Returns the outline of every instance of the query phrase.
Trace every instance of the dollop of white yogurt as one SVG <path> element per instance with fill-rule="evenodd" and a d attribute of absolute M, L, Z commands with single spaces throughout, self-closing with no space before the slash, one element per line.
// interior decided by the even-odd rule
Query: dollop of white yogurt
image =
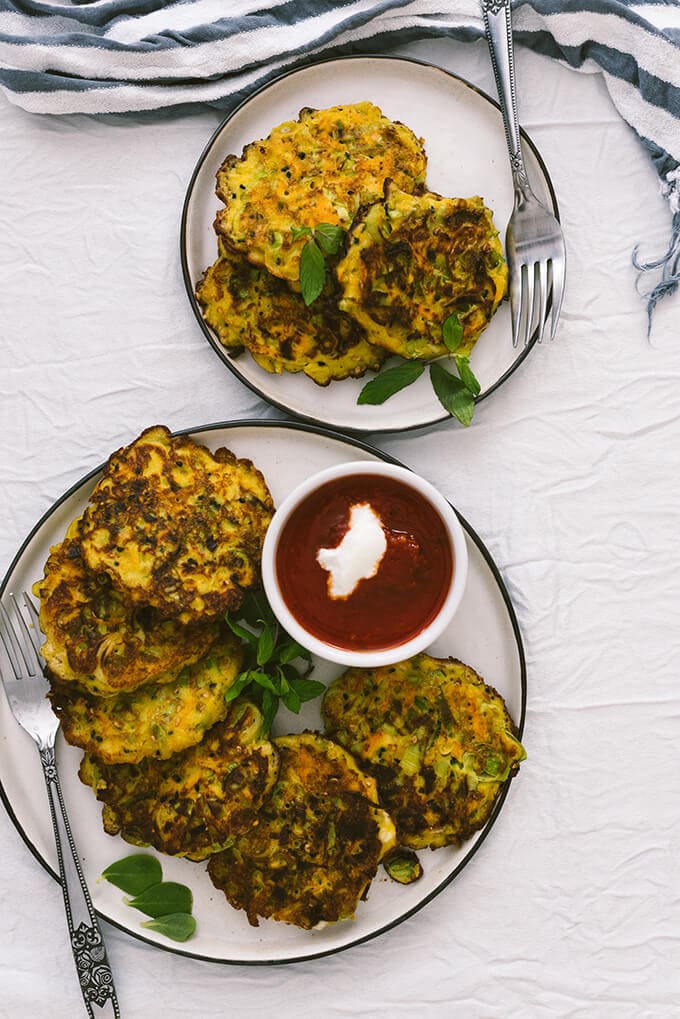
<path fill-rule="evenodd" d="M 328 585 L 328 595 L 334 599 L 347 598 L 352 594 L 361 580 L 370 578 L 376 575 L 387 548 L 387 540 L 380 517 L 369 503 L 357 503 L 350 506 L 349 526 L 340 543 L 334 548 L 320 548 L 317 553 L 317 560 L 323 569 L 329 572 Z"/>

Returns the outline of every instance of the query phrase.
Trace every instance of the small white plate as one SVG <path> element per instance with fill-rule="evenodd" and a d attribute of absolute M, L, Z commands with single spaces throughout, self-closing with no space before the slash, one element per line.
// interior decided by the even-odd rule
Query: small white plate
<path fill-rule="evenodd" d="M 262 921 L 256 929 L 211 884 L 204 865 L 160 855 L 164 878 L 191 886 L 198 927 L 195 936 L 182 947 L 158 934 L 141 929 L 142 915 L 124 905 L 122 892 L 97 878 L 110 863 L 136 850 L 120 838 L 106 835 L 101 824 L 101 807 L 90 789 L 79 782 L 77 773 L 82 751 L 66 744 L 58 735 L 57 757 L 66 806 L 95 907 L 101 916 L 136 937 L 177 953 L 213 961 L 263 964 L 310 959 L 336 952 L 378 935 L 417 911 L 457 875 L 485 839 L 505 799 L 506 787 L 486 827 L 460 848 L 449 847 L 421 854 L 425 875 L 413 885 L 403 886 L 389 880 L 381 867 L 364 902 L 360 903 L 354 919 L 309 932 L 274 921 Z M 469 570 L 464 600 L 448 630 L 429 650 L 438 657 L 452 655 L 470 664 L 501 693 L 521 734 L 524 722 L 526 691 L 525 662 L 521 638 L 509 596 L 491 556 L 469 525 L 462 519 L 468 544 Z M 276 505 L 308 475 L 345 461 L 373 459 L 394 461 L 370 446 L 297 424 L 249 423 L 215 424 L 190 433 L 212 449 L 226 445 L 240 457 L 250 458 L 264 472 Z M 0 695 L 0 795 L 16 827 L 37 859 L 56 877 L 57 862 L 43 777 L 35 744 L 14 720 L 4 696 Z M 69 522 L 84 509 L 99 471 L 89 474 L 50 509 L 25 541 L 0 588 L 0 596 L 6 591 L 30 591 L 32 583 L 41 577 L 50 546 L 61 540 Z M 318 701 L 306 704 L 299 716 L 280 709 L 274 734 L 322 727 Z M 313 677 L 327 683 L 342 672 L 342 667 L 318 660 Z"/>
<path fill-rule="evenodd" d="M 408 430 L 449 418 L 432 391 L 428 373 L 380 406 L 357 405 L 358 394 L 372 372 L 361 379 L 336 380 L 323 390 L 302 374 L 273 375 L 260 368 L 247 353 L 232 358 L 203 319 L 193 292 L 205 269 L 217 258 L 217 243 L 213 223 L 221 204 L 215 193 L 215 174 L 227 154 L 240 155 L 245 144 L 267 136 L 278 123 L 296 118 L 304 106 L 319 108 L 368 100 L 379 106 L 389 118 L 402 121 L 424 140 L 428 159 L 427 186 L 446 196 L 468 197 L 479 194 L 492 211 L 502 238 L 513 207 L 513 192 L 502 119 L 497 103 L 469 83 L 440 68 L 406 58 L 369 56 L 340 58 L 318 63 L 280 77 L 247 99 L 215 132 L 198 162 L 187 191 L 181 226 L 181 259 L 188 297 L 202 330 L 218 355 L 237 377 L 267 401 L 303 419 L 340 429 L 375 433 Z M 505 300 L 476 345 L 470 363 L 482 386 L 478 402 L 486 398 L 516 370 L 534 344 L 518 350 L 512 345 L 509 303 Z M 557 204 L 548 174 L 534 143 L 523 133 L 523 147 L 528 173 L 537 196 L 558 215 Z"/>

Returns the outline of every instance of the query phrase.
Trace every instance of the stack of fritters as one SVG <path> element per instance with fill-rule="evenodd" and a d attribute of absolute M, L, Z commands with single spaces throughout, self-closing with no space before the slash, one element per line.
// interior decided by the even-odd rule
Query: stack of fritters
<path fill-rule="evenodd" d="M 216 194 L 225 203 L 215 222 L 219 256 L 197 285 L 196 294 L 205 320 L 232 355 L 246 349 L 267 372 L 303 372 L 320 385 L 378 369 L 389 352 L 408 358 L 432 359 L 448 354 L 442 336 L 443 321 L 455 313 L 464 329 L 459 354 L 468 354 L 507 291 L 507 269 L 491 214 L 480 197 L 448 199 L 425 190 L 426 157 L 422 141 L 401 123 L 389 120 L 370 101 L 320 110 L 302 109 L 298 121 L 279 124 L 267 138 L 246 145 L 241 156 L 228 155 L 217 174 Z M 313 229 L 323 223 L 347 232 L 343 251 L 327 260 L 326 284 L 321 295 L 308 308 L 300 295 L 301 255 Z"/>
<path fill-rule="evenodd" d="M 235 701 L 227 717 L 206 732 L 201 742 L 163 761 L 147 757 L 135 764 L 107 764 L 91 754 L 86 754 L 80 768 L 80 779 L 92 787 L 98 799 L 103 802 L 103 825 L 109 835 L 121 833 L 127 841 L 140 846 L 150 845 L 163 852 L 199 861 L 222 849 L 258 821 L 258 810 L 277 778 L 279 758 L 273 743 L 261 738 L 262 714 L 254 705 L 244 701 Z"/>
<path fill-rule="evenodd" d="M 52 682 L 51 697 L 67 740 L 109 764 L 166 758 L 200 741 L 207 729 L 227 714 L 225 694 L 237 676 L 241 661 L 241 647 L 219 619 L 239 606 L 247 589 L 258 583 L 261 548 L 274 507 L 264 479 L 249 461 L 237 459 L 226 449 L 213 453 L 186 437 L 173 438 L 165 427 L 148 428 L 138 439 L 111 456 L 82 517 L 72 522 L 63 541 L 51 549 L 43 579 L 33 586 L 40 603 L 40 624 L 46 638 L 42 649 Z"/>

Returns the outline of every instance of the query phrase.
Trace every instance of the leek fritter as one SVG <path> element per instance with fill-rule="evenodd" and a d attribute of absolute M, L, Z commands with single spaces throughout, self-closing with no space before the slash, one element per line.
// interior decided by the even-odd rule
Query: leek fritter
<path fill-rule="evenodd" d="M 163 760 L 200 742 L 207 730 L 226 717 L 228 710 L 225 695 L 237 677 L 242 659 L 240 643 L 230 636 L 221 636 L 203 659 L 183 669 L 178 678 L 170 683 L 145 685 L 134 691 L 105 698 L 75 694 L 57 684 L 52 685 L 50 697 L 59 718 L 66 741 L 93 754 L 107 764 L 136 763 L 149 756 Z"/>
<path fill-rule="evenodd" d="M 242 255 L 230 251 L 219 242 L 219 258 L 205 273 L 195 293 L 203 311 L 203 317 L 225 347 L 234 354 L 246 348 L 262 368 L 272 373 L 301 372 L 323 387 L 333 380 L 362 376 L 368 369 L 378 370 L 385 356 L 384 350 L 367 342 L 362 328 L 349 316 L 339 311 L 333 285 L 329 279 L 322 294 L 310 308 L 306 306 L 301 296 L 292 292 L 286 283 L 260 268 L 251 265 Z"/>
<path fill-rule="evenodd" d="M 60 683 L 74 683 L 87 692 L 101 696 L 110 696 L 152 682 L 170 682 L 184 666 L 194 663 L 207 652 L 218 634 L 214 623 L 186 627 L 172 620 L 160 620 L 154 610 L 134 610 L 114 587 L 107 574 L 91 572 L 83 562 L 80 546 L 80 518 L 71 524 L 63 541 L 51 548 L 42 579 L 33 586 L 33 591 L 40 601 L 40 626 L 46 638 L 42 646 L 42 654 L 54 678 Z"/>
<path fill-rule="evenodd" d="M 184 623 L 213 619 L 240 606 L 246 590 L 257 584 L 262 545 L 274 506 L 263 476 L 249 460 L 238 459 L 224 447 L 213 453 L 187 436 L 173 437 L 165 426 L 154 426 L 110 457 L 83 516 L 81 548 L 89 569 L 108 573 L 120 594 L 132 604 L 153 606 L 162 617 L 174 618 Z"/>
<path fill-rule="evenodd" d="M 121 834 L 126 841 L 139 846 L 152 846 L 162 852 L 199 861 L 218 851 L 257 821 L 259 807 L 276 780 L 278 772 L 278 754 L 271 741 L 259 739 L 263 720 L 260 710 L 249 702 L 235 701 L 227 718 L 210 729 L 200 743 L 164 761 L 147 758 L 136 764 L 107 765 L 87 753 L 78 772 L 82 781 L 93 788 L 98 799 L 104 803 L 102 817 L 105 830 L 110 835 Z"/>
<path fill-rule="evenodd" d="M 399 664 L 373 669 L 350 668 L 328 688 L 322 706 L 328 734 L 355 755 L 361 766 L 376 779 L 381 801 L 394 819 L 400 844 L 416 849 L 461 843 L 486 823 L 504 783 L 516 772 L 525 755 L 502 697 L 470 667 L 454 659 L 436 659 L 424 653 Z"/>
<path fill-rule="evenodd" d="M 216 218 L 215 228 L 231 249 L 242 252 L 253 264 L 264 266 L 268 271 L 298 287 L 300 255 L 306 239 L 295 235 L 293 228 L 314 227 L 322 223 L 348 228 L 360 206 L 380 199 L 386 179 L 391 178 L 407 192 L 421 185 L 425 179 L 426 159 L 422 143 L 409 128 L 384 116 L 379 108 L 367 101 L 320 110 L 302 109 L 298 120 L 277 125 L 266 139 L 247 144 L 241 156 L 229 155 L 217 173 L 217 194 L 226 205 Z"/>
<path fill-rule="evenodd" d="M 394 846 L 394 827 L 388 815 L 378 806 L 375 782 L 361 772 L 353 758 L 340 747 L 318 734 L 306 733 L 277 738 L 274 742 L 281 756 L 278 781 L 261 809 L 259 823 L 234 840 L 231 846 L 210 858 L 207 869 L 215 886 L 223 890 L 232 906 L 246 911 L 250 924 L 257 926 L 259 917 L 274 918 L 309 930 L 321 923 L 350 919 L 375 874 L 380 858 Z"/>
<path fill-rule="evenodd" d="M 365 328 L 369 341 L 405 358 L 432 359 L 449 353 L 442 336 L 443 322 L 455 313 L 464 332 L 456 354 L 467 356 L 507 292 L 507 268 L 492 214 L 480 198 L 444 198 L 434 193 L 408 194 L 391 181 L 386 187 L 384 200 L 371 205 L 358 216 L 350 232 L 345 255 L 336 266 L 336 274 L 344 293 L 339 305 Z"/>

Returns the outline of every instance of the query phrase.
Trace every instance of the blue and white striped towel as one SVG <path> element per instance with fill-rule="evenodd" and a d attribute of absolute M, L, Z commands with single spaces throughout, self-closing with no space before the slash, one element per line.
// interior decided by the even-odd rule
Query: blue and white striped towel
<path fill-rule="evenodd" d="M 443 35 L 462 40 L 477 40 L 483 33 L 478 0 L 271 0 L 266 6 L 255 0 L 45 0 L 0 0 L 0 88 L 11 102 L 36 113 L 123 113 L 199 101 L 231 109 L 250 91 L 281 72 L 317 57 L 336 52 L 368 52 L 407 41 Z M 676 290 L 680 282 L 680 7 L 675 3 L 623 0 L 519 0 L 514 17 L 517 41 L 581 71 L 601 71 L 616 107 L 650 152 L 669 200 L 674 225 L 668 251 L 661 257 L 638 268 L 658 272 L 661 277 L 649 296 L 650 315 L 658 298 Z"/>

